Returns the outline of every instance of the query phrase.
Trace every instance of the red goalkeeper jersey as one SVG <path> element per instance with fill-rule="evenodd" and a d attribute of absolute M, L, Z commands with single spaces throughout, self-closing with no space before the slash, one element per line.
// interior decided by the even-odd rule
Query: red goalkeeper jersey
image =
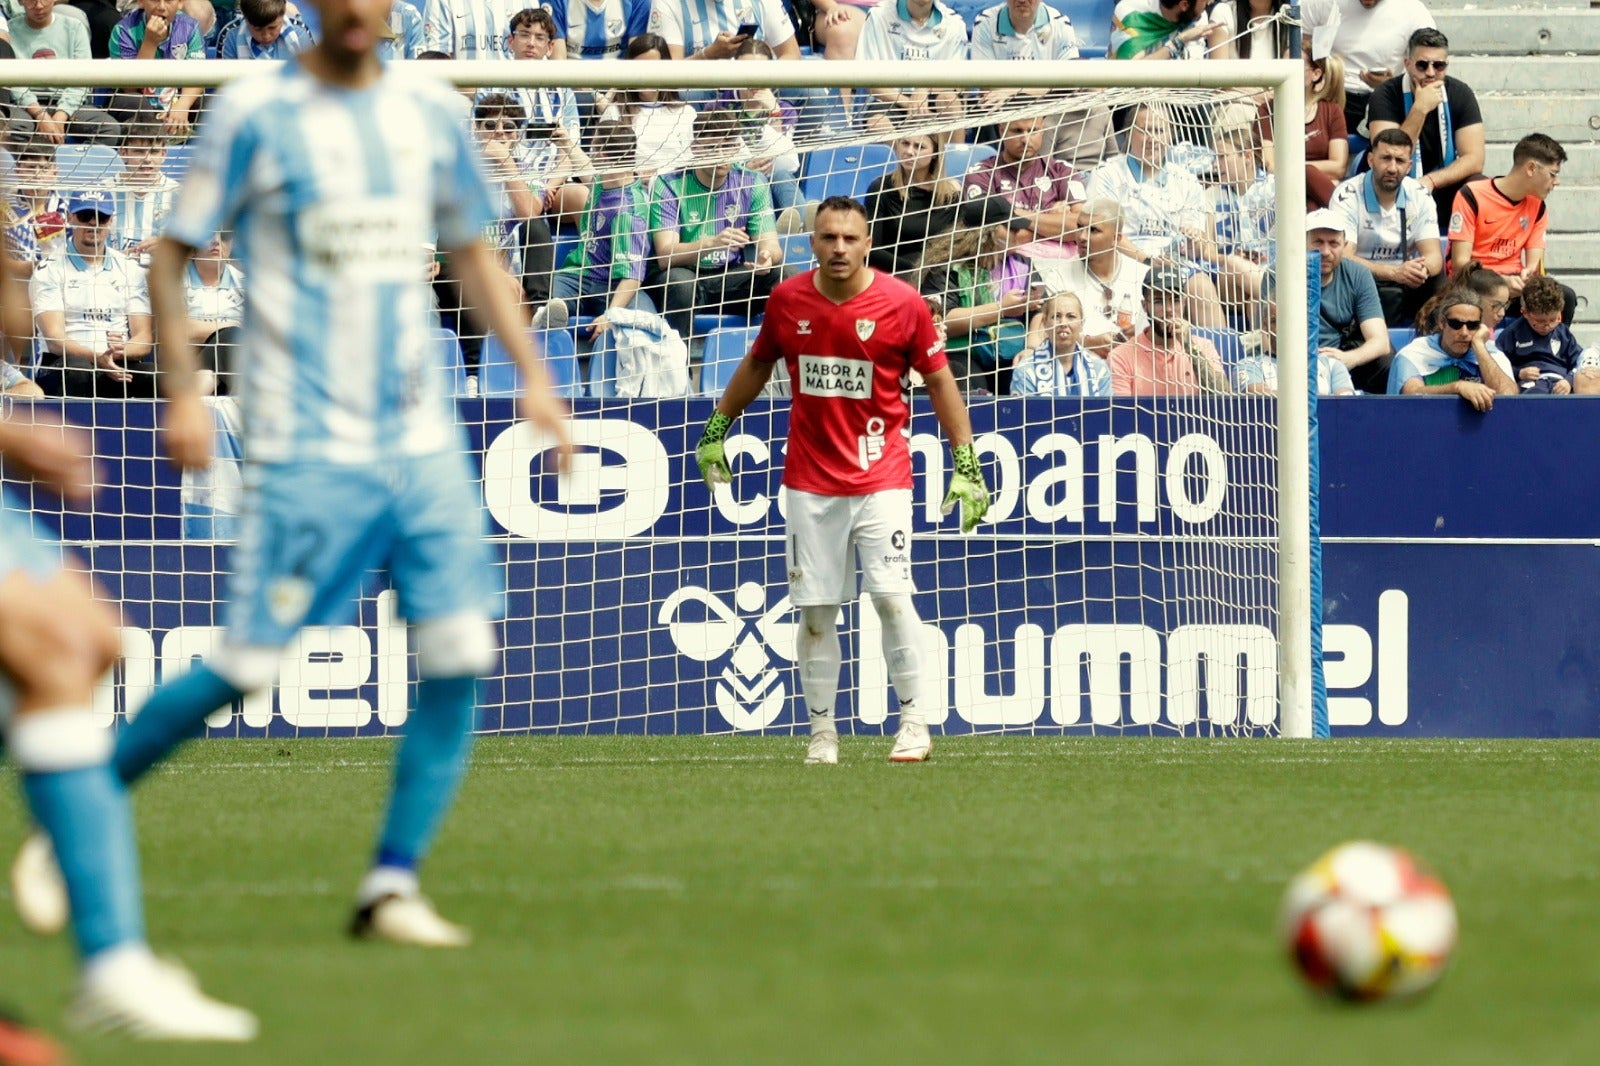
<path fill-rule="evenodd" d="M 868 288 L 839 305 L 816 290 L 813 270 L 778 284 L 767 301 L 766 315 L 750 353 L 755 359 L 771 363 L 783 358 L 791 379 L 793 396 L 783 482 L 792 489 L 823 495 L 852 496 L 913 486 L 908 440 L 910 370 L 926 374 L 947 366 L 943 345 L 924 301 L 913 287 L 877 270 Z"/>

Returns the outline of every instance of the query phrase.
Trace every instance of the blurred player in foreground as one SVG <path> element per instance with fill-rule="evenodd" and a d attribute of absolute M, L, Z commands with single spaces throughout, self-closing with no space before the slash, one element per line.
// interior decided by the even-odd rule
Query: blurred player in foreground
<path fill-rule="evenodd" d="M 484 537 L 481 505 L 436 344 L 423 248 L 434 241 L 524 376 L 523 413 L 563 459 L 570 450 L 565 409 L 534 351 L 516 288 L 480 237 L 494 217 L 492 202 L 450 87 L 428 76 L 384 66 L 374 51 L 384 35 L 392 0 L 318 0 L 323 30 L 319 43 L 279 69 L 228 85 L 208 109 L 194 159 L 150 266 L 149 287 L 160 347 L 167 448 L 178 466 L 200 470 L 210 461 L 213 423 L 196 386 L 197 359 L 189 338 L 183 281 L 188 263 L 219 228 L 236 231 L 236 256 L 249 280 L 237 377 L 245 421 L 245 501 L 221 648 L 189 673 L 164 683 L 119 735 L 113 762 L 123 782 L 132 782 L 183 741 L 200 733 L 205 716 L 275 682 L 282 650 L 302 626 L 343 621 L 370 568 L 383 570 L 400 594 L 420 678 L 373 864 L 357 889 L 352 934 L 440 948 L 467 944 L 469 931 L 442 918 L 420 891 L 417 872 L 465 772 L 475 715 L 477 679 L 497 662 L 494 616 L 500 597 Z"/>
<path fill-rule="evenodd" d="M 79 984 L 67 1015 L 69 1025 L 84 1030 L 121 1030 L 146 1039 L 245 1041 L 255 1036 L 256 1020 L 247 1012 L 207 998 L 181 966 L 155 957 L 145 942 L 137 854 L 128 800 L 110 763 L 112 736 L 95 723 L 91 710 L 94 685 L 120 655 L 115 616 L 83 572 L 61 567 L 57 550 L 36 540 L 26 518 L 9 509 L 0 511 L 0 727 L 31 813 L 59 863 L 49 859 L 49 873 L 58 889 L 52 921 L 57 928 L 66 921 L 68 899 L 81 966 Z M 61 426 L 0 420 L 0 448 L 10 469 L 77 501 L 90 497 L 93 478 L 86 436 Z M 21 1033 L 7 1029 L 4 1046 L 23 1047 Z"/>
<path fill-rule="evenodd" d="M 839 740 L 833 711 L 843 657 L 835 622 L 841 605 L 854 597 L 853 543 L 882 628 L 884 657 L 899 703 L 899 727 L 889 759 L 895 762 L 923 762 L 931 753 L 931 738 L 916 700 L 921 678 L 918 619 L 911 573 L 912 477 L 908 440 L 912 371 L 921 373 L 932 407 L 952 448 L 955 469 L 943 505 L 945 514 L 960 503 L 962 532 L 974 529 L 989 506 L 989 496 L 973 446 L 969 417 L 928 306 L 914 288 L 866 265 L 871 242 L 865 208 L 848 197 L 832 197 L 819 204 L 811 243 L 820 267 L 780 283 L 769 298 L 766 317 L 748 356 L 735 370 L 699 442 L 696 459 L 708 487 L 732 481 L 723 443 L 733 422 L 763 390 L 778 359 L 784 359 L 794 389 L 783 482 L 787 489 L 786 559 L 790 599 L 802 614 L 797 656 L 811 734 L 806 763 L 836 764 Z"/>

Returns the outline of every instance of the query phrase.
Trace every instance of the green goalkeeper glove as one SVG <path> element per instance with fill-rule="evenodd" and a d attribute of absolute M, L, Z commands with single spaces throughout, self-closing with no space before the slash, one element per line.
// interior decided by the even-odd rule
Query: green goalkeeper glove
<path fill-rule="evenodd" d="M 990 498 L 981 467 L 971 442 L 953 448 L 954 472 L 948 492 L 942 503 L 941 514 L 949 515 L 959 501 L 961 509 L 960 527 L 963 534 L 970 533 L 978 524 L 989 508 Z"/>
<path fill-rule="evenodd" d="M 734 420 L 719 411 L 713 413 L 704 430 L 696 451 L 696 460 L 703 479 L 709 488 L 731 483 L 732 473 L 724 454 L 724 439 Z"/>

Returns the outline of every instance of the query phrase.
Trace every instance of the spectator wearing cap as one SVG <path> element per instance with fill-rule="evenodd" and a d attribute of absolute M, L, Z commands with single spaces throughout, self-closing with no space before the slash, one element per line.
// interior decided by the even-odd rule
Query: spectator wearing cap
<path fill-rule="evenodd" d="M 289 11 L 286 0 L 239 0 L 239 15 L 227 24 L 218 35 L 217 56 L 223 59 L 289 59 L 312 45 L 314 40 L 311 30 L 296 13 Z"/>
<path fill-rule="evenodd" d="M 156 395 L 155 374 L 149 360 L 153 350 L 150 308 L 141 270 L 125 255 L 107 245 L 114 220 L 114 203 L 108 192 L 96 190 L 77 193 L 68 200 L 69 236 L 64 249 L 37 268 L 30 282 L 30 297 L 44 353 L 38 383 L 49 395 L 109 398 L 152 398 Z"/>
<path fill-rule="evenodd" d="M 1520 294 L 1528 278 L 1545 273 L 1546 231 L 1548 224 L 1547 199 L 1559 184 L 1561 167 L 1568 157 L 1563 147 L 1547 134 L 1535 133 L 1523 137 L 1513 149 L 1512 168 L 1506 175 L 1469 182 L 1456 196 L 1449 222 L 1451 272 L 1456 275 L 1472 260 L 1504 277 L 1514 299 L 1510 314 L 1520 314 Z M 1570 325 L 1576 309 L 1576 292 L 1563 284 L 1563 321 Z"/>
<path fill-rule="evenodd" d="M 1101 358 L 1146 326 L 1142 304 L 1143 281 L 1149 268 L 1120 251 L 1122 216 L 1120 206 L 1111 199 L 1091 199 L 1084 204 L 1080 214 L 1085 236 L 1081 244 L 1083 258 L 1068 261 L 1040 258 L 1034 264 L 1050 292 L 1076 294 L 1083 314 L 1082 345 Z"/>
<path fill-rule="evenodd" d="M 781 279 L 782 248 L 778 240 L 769 187 L 761 175 L 732 161 L 741 149 L 737 116 L 729 110 L 719 109 L 696 113 L 689 168 L 656 179 L 651 193 L 650 228 L 656 267 L 645 283 L 668 322 L 683 338 L 690 338 L 693 313 L 732 314 L 751 319 L 761 314 L 775 284 Z"/>
<path fill-rule="evenodd" d="M 1046 297 L 1041 312 L 1045 341 L 1018 361 L 1011 380 L 1011 393 L 1016 395 L 1079 396 L 1108 396 L 1112 394 L 1110 369 L 1101 358 L 1088 352 L 1081 344 L 1085 320 L 1083 306 L 1076 294 L 1065 292 Z"/>
<path fill-rule="evenodd" d="M 1208 340 L 1193 335 L 1192 328 L 1184 314 L 1183 273 L 1173 264 L 1162 263 L 1151 267 L 1142 284 L 1142 298 L 1149 325 L 1129 340 L 1111 350 L 1108 360 L 1111 372 L 1113 395 L 1167 397 L 1231 392 L 1220 354 Z"/>
<path fill-rule="evenodd" d="M 1414 32 L 1409 40 L 1404 72 L 1377 87 L 1368 106 L 1368 128 L 1371 139 L 1389 128 L 1402 128 L 1415 142 L 1411 172 L 1433 196 L 1439 219 L 1447 218 L 1457 192 L 1466 182 L 1481 177 L 1485 161 L 1485 133 L 1479 105 L 1470 86 L 1448 75 L 1448 39 L 1436 29 L 1426 28 Z"/>
<path fill-rule="evenodd" d="M 118 124 L 110 114 L 87 103 L 88 89 L 80 86 L 57 89 L 18 89 L 10 123 L 19 136 L 27 134 L 29 123 L 37 135 L 55 145 L 61 145 L 68 136 L 80 141 L 115 145 L 118 135 Z M 91 51 L 87 21 L 55 13 L 56 0 L 25 0 L 21 5 L 23 19 L 10 21 L 12 47 L 18 59 L 90 59 Z M 28 116 L 25 123 L 17 111 Z"/>
<path fill-rule="evenodd" d="M 1370 270 L 1343 255 L 1350 236 L 1344 216 L 1326 208 L 1309 213 L 1306 218 L 1308 253 L 1320 255 L 1321 276 L 1318 341 L 1318 351 L 1345 363 L 1357 388 L 1369 393 L 1386 392 L 1392 349 L 1376 285 Z"/>
<path fill-rule="evenodd" d="M 138 5 L 119 21 L 111 33 L 110 50 L 112 58 L 139 59 L 205 60 L 204 33 L 196 19 L 180 8 L 180 0 L 138 0 Z M 173 132 L 186 132 L 193 118 L 193 110 L 203 91 L 199 86 L 151 90 L 151 95 L 159 103 L 163 123 Z"/>
<path fill-rule="evenodd" d="M 1064 161 L 1041 155 L 1045 121 L 1038 116 L 1013 119 L 1002 126 L 998 153 L 969 170 L 963 181 L 964 196 L 969 200 L 996 195 L 1006 200 L 1037 239 L 1061 241 L 1070 255 L 1077 255 L 1076 241 L 1065 239 L 1080 227 L 1080 208 L 1086 197 L 1084 184 Z"/>
<path fill-rule="evenodd" d="M 1437 329 L 1408 343 L 1393 360 L 1387 392 L 1399 395 L 1455 395 L 1482 413 L 1493 408 L 1495 396 L 1516 396 L 1519 387 L 1487 349 L 1491 335 L 1478 294 L 1466 288 L 1452 288 L 1441 301 Z"/>
<path fill-rule="evenodd" d="M 1343 255 L 1368 268 L 1374 277 L 1385 320 L 1390 327 L 1410 327 L 1422 305 L 1436 292 L 1443 280 L 1443 262 L 1435 203 L 1422 184 L 1408 175 L 1414 149 L 1409 135 L 1396 127 L 1379 132 L 1367 154 L 1371 169 L 1338 185 L 1329 207 L 1344 217 L 1347 231 L 1354 235 Z"/>
<path fill-rule="evenodd" d="M 1029 317 L 1044 293 L 1035 290 L 1029 262 L 1014 254 L 1013 246 L 1028 239 L 1027 223 L 1016 217 L 1010 204 L 997 196 L 964 202 L 954 229 L 933 239 L 926 248 L 918 276 L 919 292 L 943 308 L 943 323 L 947 331 L 947 354 L 956 377 L 969 390 L 1001 395 L 1009 391 L 1013 365 L 1027 345 Z"/>

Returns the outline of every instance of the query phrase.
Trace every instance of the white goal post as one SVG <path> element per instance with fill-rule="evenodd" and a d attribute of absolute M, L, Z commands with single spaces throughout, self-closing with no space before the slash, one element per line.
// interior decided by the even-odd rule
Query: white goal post
<path fill-rule="evenodd" d="M 793 88 L 835 89 L 889 84 L 968 91 L 999 87 L 1048 91 L 1077 90 L 1133 90 L 1149 99 L 1186 99 L 1184 92 L 1260 90 L 1271 93 L 1272 165 L 1277 207 L 1273 237 L 1276 260 L 1276 343 L 1278 381 L 1292 383 L 1312 381 L 1308 345 L 1290 340 L 1308 336 L 1307 290 L 1303 283 L 1307 251 L 1304 223 L 1303 65 L 1297 60 L 1170 62 L 1083 61 L 1012 63 L 989 62 L 901 63 L 825 62 L 773 63 L 569 61 L 532 64 L 503 61 L 442 61 L 427 64 L 429 72 L 463 86 L 529 87 L 556 86 L 591 89 L 740 89 L 756 81 L 777 91 Z M 1269 470 L 1272 483 L 1266 487 L 1272 513 L 1251 529 L 1270 529 L 1275 588 L 1265 595 L 1276 622 L 1275 721 L 1269 731 L 1292 737 L 1313 736 L 1312 589 L 1312 501 L 1314 458 L 1307 449 L 1311 434 L 1311 389 L 1284 387 L 1261 409 L 1273 424 L 1269 427 L 1275 453 L 1263 468 Z M 89 85 L 100 88 L 135 87 L 173 83 L 213 87 L 261 69 L 256 63 L 215 61 L 184 63 L 179 71 L 168 61 L 104 61 L 0 60 L 0 84 L 46 87 Z M 564 625 L 543 617 L 536 598 L 529 618 L 517 620 L 518 632 L 526 631 L 534 645 L 567 645 L 562 654 L 574 654 Z M 527 464 L 534 442 L 520 439 L 496 452 L 502 441 L 474 440 L 483 449 L 486 480 L 494 463 Z M 707 535 L 685 522 L 678 536 L 685 542 L 701 542 L 708 549 L 703 558 L 682 550 L 680 567 L 716 567 L 719 530 Z M 896 135 L 874 137 L 857 130 L 797 138 L 801 153 L 828 144 L 862 144 Z M 531 646 L 519 661 L 529 677 L 514 690 L 535 700 L 551 697 L 551 688 L 539 686 L 539 656 Z M 741 725 L 724 712 L 720 720 L 711 712 L 722 692 L 707 672 L 705 729 L 749 729 L 756 716 Z M 693 473 L 693 463 L 680 453 L 659 469 L 673 480 L 674 492 L 691 493 L 695 486 L 680 487 Z M 604 705 L 624 717 L 630 694 L 658 683 L 653 673 L 638 685 L 620 681 L 617 691 L 609 694 Z M 1218 548 L 1216 574 L 1198 578 L 1156 578 L 1154 584 L 1217 581 L 1224 585 L 1237 575 L 1228 573 L 1228 546 Z M 652 608 L 647 616 L 625 605 L 618 605 L 614 622 L 625 627 L 632 623 L 663 626 L 666 612 Z M 330 675 L 324 689 L 371 686 L 374 675 L 379 689 L 394 685 L 394 674 L 386 676 L 380 666 L 350 686 Z M 631 727 L 598 716 L 578 722 L 561 717 L 554 725 L 558 728 L 591 728 L 599 732 Z M 625 549 L 649 557 L 651 549 L 669 535 L 654 526 Z M 1204 429 L 1208 400 L 1173 416 L 1191 430 Z M 243 716 L 231 728 L 271 730 L 267 724 L 272 717 L 257 708 L 255 717 Z M 573 519 L 567 528 L 584 527 L 597 540 L 604 539 L 614 527 Z M 551 722 L 521 713 L 504 715 L 503 720 L 545 730 Z M 1180 460 L 1176 473 L 1168 469 L 1168 480 L 1177 484 L 1191 477 L 1191 468 Z M 960 123 L 972 129 L 986 124 L 997 116 L 968 114 Z M 663 724 L 645 720 L 641 731 L 679 731 L 683 723 Z M 528 561 L 525 569 L 542 574 L 554 565 L 549 558 Z M 604 495 L 607 473 L 597 468 L 593 473 L 596 494 Z M 486 484 L 491 513 L 505 526 L 502 514 L 496 511 L 495 488 Z M 712 499 L 712 507 L 727 510 L 740 502 L 721 497 Z M 393 714 L 385 716 L 381 710 L 371 721 L 384 727 L 395 724 Z M 937 458 L 928 458 L 930 477 L 945 476 Z M 1017 728 L 1021 722 L 999 717 L 992 720 L 1001 729 Z M 692 338 L 696 367 L 700 366 L 702 336 Z M 1079 721 L 1074 711 L 1053 720 L 1070 726 Z M 587 566 L 574 567 L 570 581 L 582 583 Z M 555 540 L 547 527 L 532 533 L 534 540 Z M 1084 657 L 1084 669 L 1096 677 L 1092 651 Z M 1110 479 L 1115 482 L 1119 452 L 1112 452 Z M 702 418 L 707 409 L 695 406 L 685 419 Z M 868 670 L 865 635 L 861 641 L 862 670 Z M 671 665 L 651 663 L 646 671 L 672 671 Z M 1115 672 L 1140 670 L 1136 657 L 1131 666 L 1124 662 Z M 955 656 L 960 659 L 963 637 L 957 627 Z M 674 439 L 698 430 L 698 425 L 687 425 Z M 653 595 L 652 605 L 664 607 L 664 595 Z M 336 730 L 347 722 L 330 718 L 327 724 Z M 598 409 L 602 413 L 619 400 L 605 400 Z M 1019 635 L 1017 677 L 1023 674 Z M 628 663 L 608 663 L 606 668 L 622 671 Z M 744 596 L 748 582 L 737 583 L 737 596 Z M 304 728 L 314 727 L 314 716 L 301 719 Z M 629 558 L 620 568 L 627 573 L 636 560 Z M 1160 593 L 1140 590 L 1140 596 L 1159 598 Z M 774 464 L 780 440 L 771 440 Z M 174 660 L 164 651 L 158 657 L 163 664 Z M 555 698 L 561 698 L 565 682 L 556 685 Z M 508 560 L 508 573 L 524 564 Z M 1150 563 L 1140 560 L 1135 567 L 1150 570 Z M 1211 684 L 1220 670 L 1213 660 Z M 948 530 L 940 530 L 937 538 L 944 544 Z M 768 728 L 782 729 L 786 716 Z M 462 410 L 481 413 L 479 408 L 466 404 Z M 1240 718 L 1242 732 L 1255 732 Z M 733 584 L 724 599 L 736 599 Z M 984 723 L 977 719 L 968 721 L 976 730 Z M 1195 678 L 1201 678 L 1206 667 L 1196 667 Z M 751 687 L 748 701 L 752 706 L 757 700 Z M 1072 679 L 1066 688 L 1076 691 L 1078 682 Z M 1160 639 L 1168 640 L 1174 631 L 1163 631 Z M 1117 684 L 1137 686 L 1137 678 Z M 1245 539 L 1259 539 L 1260 533 L 1250 532 Z M 754 686 L 754 673 L 742 679 Z M 557 635 L 541 631 L 554 625 Z M 1089 440 L 1084 439 L 1082 451 L 1088 453 Z M 799 700 L 797 685 L 790 702 Z M 1058 628 L 1054 640 L 1065 640 Z M 1203 541 L 1212 534 L 1202 534 L 1194 539 Z M 684 505 L 705 507 L 704 501 Z M 1115 540 L 1115 532 L 1101 539 Z M 1146 724 L 1135 715 L 1134 724 Z M 803 709 L 796 720 L 804 722 Z"/>

